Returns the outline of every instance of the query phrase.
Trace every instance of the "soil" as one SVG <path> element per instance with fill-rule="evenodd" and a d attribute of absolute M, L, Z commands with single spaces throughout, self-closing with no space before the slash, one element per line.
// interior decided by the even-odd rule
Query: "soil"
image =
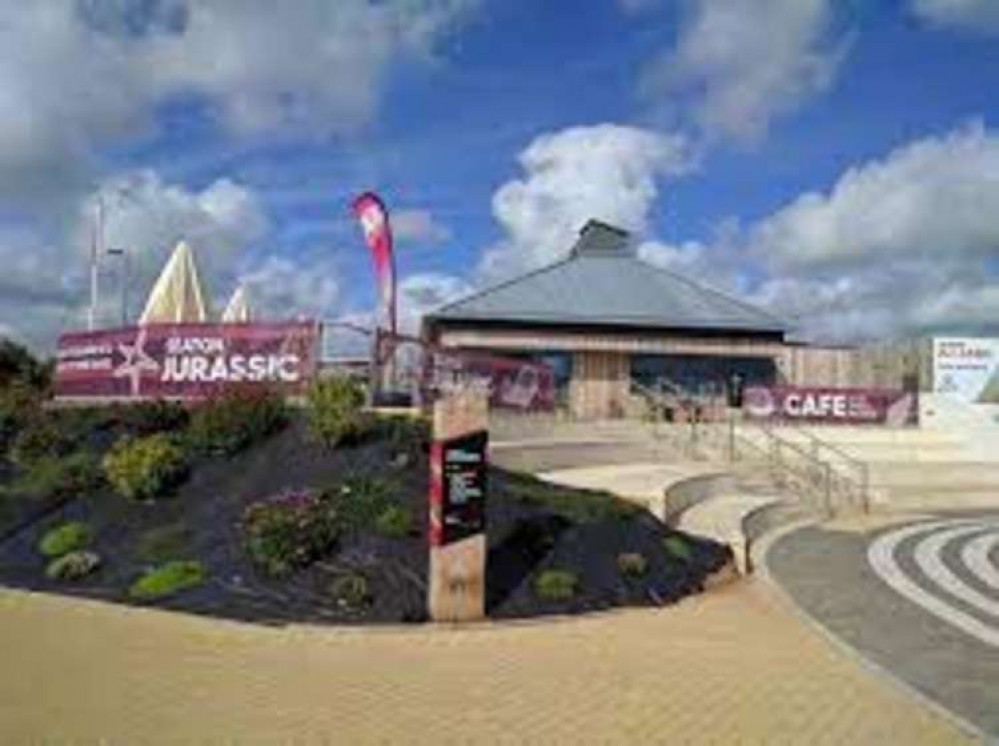
<path fill-rule="evenodd" d="M 424 622 L 427 569 L 427 443 L 411 442 L 401 450 L 387 437 L 326 451 L 310 442 L 302 422 L 294 422 L 280 432 L 235 457 L 201 460 L 173 495 L 150 504 L 131 501 L 108 490 L 64 502 L 44 501 L 0 531 L 0 584 L 129 603 L 128 586 L 154 564 L 140 548 L 150 529 L 166 528 L 172 535 L 165 550 L 171 559 L 198 559 L 206 566 L 210 579 L 203 585 L 151 604 L 165 608 L 269 624 L 296 622 L 352 624 Z M 729 549 L 710 541 L 682 534 L 691 556 L 681 559 L 664 550 L 663 539 L 678 532 L 612 496 L 556 487 L 525 476 L 493 468 L 489 471 L 487 591 L 487 613 L 497 619 L 584 612 L 621 606 L 662 605 L 700 591 L 707 577 L 730 559 Z M 375 477 L 392 485 L 391 496 L 414 517 L 412 535 L 395 540 L 364 529 L 342 537 L 332 555 L 282 580 L 260 574 L 244 552 L 240 521 L 248 504 L 291 488 L 325 489 L 359 474 Z M 87 579 L 70 583 L 45 579 L 45 561 L 36 548 L 45 531 L 67 520 L 85 521 L 96 531 L 91 548 L 103 558 L 101 569 Z M 536 594 L 533 580 L 545 569 L 571 570 L 578 577 L 577 592 L 569 601 L 545 601 Z M 347 572 L 362 574 L 368 581 L 371 601 L 359 609 L 345 608 L 328 590 L 335 579 Z M 621 552 L 640 552 L 648 562 L 647 572 L 634 580 L 623 577 L 616 560 Z M 603 507 L 586 516 L 563 507 L 576 499 Z M 0 483 L 11 478 L 10 468 L 0 469 Z"/>

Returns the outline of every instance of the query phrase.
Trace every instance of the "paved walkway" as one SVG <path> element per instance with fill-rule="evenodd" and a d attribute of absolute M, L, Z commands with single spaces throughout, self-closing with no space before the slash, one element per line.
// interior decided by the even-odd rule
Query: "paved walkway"
<path fill-rule="evenodd" d="M 366 630 L 296 627 L 272 629 L 49 596 L 0 590 L 0 634 L 4 662 L 0 685 L 0 743 L 178 743 L 518 743 L 921 744 L 969 742 L 955 727 L 842 655 L 827 640 L 790 612 L 763 581 L 745 581 L 661 610 L 637 610 L 553 622 L 504 625 L 486 624 L 459 630 L 428 628 Z"/>
<path fill-rule="evenodd" d="M 847 644 L 929 697 L 999 739 L 999 512 L 959 516 L 894 516 L 889 520 L 858 518 L 797 530 L 777 540 L 768 553 L 767 564 L 772 575 L 809 614 Z"/>

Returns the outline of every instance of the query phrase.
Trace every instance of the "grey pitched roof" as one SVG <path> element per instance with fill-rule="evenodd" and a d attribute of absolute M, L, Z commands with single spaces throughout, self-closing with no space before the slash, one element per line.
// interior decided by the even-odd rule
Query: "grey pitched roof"
<path fill-rule="evenodd" d="M 428 321 L 494 321 L 705 330 L 784 332 L 787 324 L 769 313 L 672 272 L 655 267 L 636 258 L 627 248 L 627 234 L 618 229 L 591 221 L 581 233 L 581 237 L 566 259 L 518 278 L 484 290 L 440 308 L 429 315 Z"/>

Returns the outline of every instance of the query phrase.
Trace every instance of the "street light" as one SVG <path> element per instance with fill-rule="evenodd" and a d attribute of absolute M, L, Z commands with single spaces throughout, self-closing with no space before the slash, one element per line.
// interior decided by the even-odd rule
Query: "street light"
<path fill-rule="evenodd" d="M 128 299 L 127 295 L 128 279 L 128 252 L 123 248 L 109 248 L 106 253 L 110 256 L 115 256 L 120 258 L 120 295 L 121 317 L 121 327 L 127 326 L 128 320 Z"/>

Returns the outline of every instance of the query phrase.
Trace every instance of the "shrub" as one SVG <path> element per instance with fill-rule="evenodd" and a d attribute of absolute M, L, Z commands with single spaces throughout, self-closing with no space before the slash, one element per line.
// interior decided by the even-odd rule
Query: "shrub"
<path fill-rule="evenodd" d="M 119 405 L 112 410 L 112 414 L 129 433 L 136 435 L 150 435 L 155 433 L 180 431 L 186 427 L 189 421 L 189 414 L 186 408 L 180 404 L 163 400 L 154 400 L 125 405 Z"/>
<path fill-rule="evenodd" d="M 21 430 L 35 417 L 40 416 L 39 401 L 39 393 L 27 385 L 17 382 L 0 389 L 0 453 L 5 453 Z"/>
<path fill-rule="evenodd" d="M 610 493 L 567 489 L 548 484 L 537 479 L 518 475 L 509 480 L 513 498 L 519 502 L 543 508 L 576 523 L 593 523 L 608 520 L 626 520 L 641 512 L 641 508 Z"/>
<path fill-rule="evenodd" d="M 571 599 L 575 595 L 578 583 L 576 575 L 569 571 L 552 569 L 541 572 L 535 579 L 534 587 L 537 595 L 544 600 L 555 601 L 565 601 Z"/>
<path fill-rule="evenodd" d="M 207 572 L 202 563 L 197 561 L 171 561 L 149 571 L 131 585 L 129 589 L 129 597 L 140 600 L 152 600 L 166 597 L 203 584 L 207 577 Z"/>
<path fill-rule="evenodd" d="M 378 515 L 375 521 L 375 527 L 378 533 L 389 538 L 402 539 L 409 535 L 412 530 L 412 517 L 410 511 L 400 506 L 389 506 Z"/>
<path fill-rule="evenodd" d="M 97 457 L 90 452 L 79 452 L 63 458 L 43 458 L 18 476 L 9 486 L 9 491 L 32 498 L 68 498 L 94 491 L 103 485 L 103 476 Z"/>
<path fill-rule="evenodd" d="M 126 497 L 140 500 L 153 498 L 162 495 L 181 481 L 187 470 L 187 462 L 183 449 L 169 436 L 162 433 L 141 438 L 124 437 L 118 440 L 102 462 L 108 480 L 117 492 Z"/>
<path fill-rule="evenodd" d="M 372 598 L 367 580 L 363 575 L 352 573 L 336 577 L 330 585 L 329 590 L 331 595 L 335 598 L 338 605 L 346 610 L 355 611 L 362 609 L 370 605 Z"/>
<path fill-rule="evenodd" d="M 138 537 L 134 547 L 134 553 L 137 558 L 143 561 L 153 563 L 160 563 L 175 559 L 187 553 L 191 537 L 191 530 L 182 522 L 176 522 L 147 530 Z"/>
<path fill-rule="evenodd" d="M 188 442 L 195 452 L 210 455 L 232 455 L 274 433 L 286 424 L 288 417 L 283 397 L 270 391 L 251 391 L 244 389 L 232 389 L 201 404 L 191 415 L 187 433 Z"/>
<path fill-rule="evenodd" d="M 93 551 L 72 551 L 53 560 L 46 566 L 45 575 L 52 580 L 79 580 L 97 570 L 101 564 L 101 557 Z"/>
<path fill-rule="evenodd" d="M 648 569 L 648 560 L 641 554 L 636 552 L 634 553 L 620 553 L 617 558 L 617 563 L 619 571 L 624 577 L 636 578 L 644 576 Z"/>
<path fill-rule="evenodd" d="M 307 491 L 293 491 L 262 501 L 251 504 L 244 513 L 242 523 L 245 547 L 251 560 L 268 575 L 278 577 L 307 566 L 330 553 L 336 544 L 341 528 L 340 516 L 335 506 L 328 500 Z"/>
<path fill-rule="evenodd" d="M 362 409 L 365 396 L 360 384 L 345 375 L 316 379 L 309 387 L 307 393 L 307 419 L 310 433 L 313 439 L 324 447 L 331 448 L 346 442 L 357 441 L 372 425 L 372 420 Z"/>
<path fill-rule="evenodd" d="M 364 475 L 355 475 L 347 478 L 338 486 L 323 493 L 323 499 L 335 506 L 343 528 L 351 530 L 377 529 L 377 520 L 391 505 L 390 495 L 391 487 L 387 482 L 381 479 Z"/>
<path fill-rule="evenodd" d="M 689 544 L 680 535 L 672 534 L 663 539 L 662 543 L 664 548 L 670 556 L 685 562 L 691 560 L 691 550 Z"/>
<path fill-rule="evenodd" d="M 379 417 L 376 422 L 376 428 L 379 438 L 387 441 L 391 447 L 394 453 L 403 453 L 418 457 L 428 445 L 431 439 L 429 423 L 424 419 L 405 416 L 389 416 L 387 417 Z"/>
<path fill-rule="evenodd" d="M 11 444 L 9 456 L 12 461 L 23 468 L 28 468 L 46 458 L 59 458 L 72 452 L 75 444 L 71 434 L 67 429 L 60 427 L 49 416 L 39 416 L 21 429 Z"/>
<path fill-rule="evenodd" d="M 0 344 L 0 388 L 18 384 L 28 386 L 37 390 L 42 390 L 47 386 L 51 373 L 51 364 L 39 362 L 25 347 L 7 339 L 1 339 Z"/>
<path fill-rule="evenodd" d="M 93 540 L 93 531 L 87 524 L 80 522 L 68 522 L 55 527 L 46 532 L 39 543 L 38 548 L 41 554 L 48 557 L 58 557 L 83 548 Z"/>

